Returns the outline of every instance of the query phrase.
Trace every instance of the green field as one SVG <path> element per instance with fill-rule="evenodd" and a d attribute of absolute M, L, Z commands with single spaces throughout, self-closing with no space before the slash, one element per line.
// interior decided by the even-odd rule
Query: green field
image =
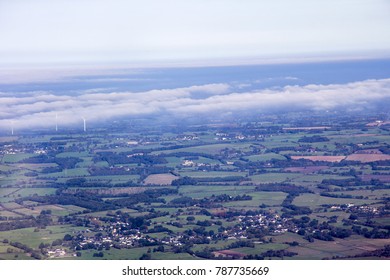
<path fill-rule="evenodd" d="M 54 188 L 20 188 L 15 194 L 19 196 L 19 195 L 23 197 L 27 196 L 40 195 L 50 195 L 55 193 L 56 189 Z"/>
<path fill-rule="evenodd" d="M 18 153 L 14 154 L 5 154 L 3 157 L 2 162 L 5 163 L 16 163 L 25 159 L 35 156 L 35 154 L 27 153 Z"/>
<path fill-rule="evenodd" d="M 293 204 L 297 205 L 298 206 L 307 206 L 311 208 L 317 208 L 324 204 L 332 204 L 336 205 L 347 204 L 353 203 L 351 204 L 357 205 L 370 204 L 375 202 L 375 200 L 363 199 L 336 198 L 320 196 L 315 194 L 310 194 L 304 193 L 306 194 L 301 194 L 301 195 L 294 199 Z"/>
<path fill-rule="evenodd" d="M 83 260 L 110 259 L 136 260 L 145 254 L 152 259 L 199 259 L 194 255 L 226 250 L 236 252 L 241 259 L 245 254 L 261 254 L 271 250 L 280 255 L 294 252 L 299 254 L 285 259 L 317 259 L 353 256 L 382 248 L 390 243 L 388 204 L 390 196 L 390 185 L 385 176 L 390 174 L 390 166 L 388 161 L 366 162 L 351 161 L 329 162 L 314 161 L 330 158 L 291 159 L 291 155 L 312 156 L 341 156 L 345 158 L 352 154 L 389 154 L 390 136 L 388 124 L 372 127 L 368 124 L 384 118 L 381 114 L 365 115 L 356 117 L 348 114 L 332 115 L 319 112 L 308 115 L 296 112 L 284 115 L 260 114 L 250 120 L 243 116 L 236 120 L 219 120 L 196 124 L 153 124 L 149 118 L 123 120 L 97 128 L 92 126 L 85 132 L 70 129 L 50 134 L 45 131 L 31 132 L 15 137 L 1 137 L 0 142 L 4 144 L 0 156 L 0 242 L 5 239 L 32 247 L 36 253 L 46 254 L 38 248 L 41 243 L 47 244 L 48 250 L 61 249 L 66 250 L 66 256 L 41 255 L 45 258 L 79 259 Z M 27 254 L 5 242 L 0 244 L 0 259 L 32 259 Z M 61 245 L 50 245 L 67 234 L 72 236 Z M 152 252 L 163 243 L 165 252 Z M 367 180 L 381 174 L 380 181 Z M 33 163 L 22 163 L 33 156 Z M 92 255 L 103 251 L 103 258 Z M 340 240 L 334 236 L 349 236 Z M 261 186 L 271 191 L 260 191 Z"/>
<path fill-rule="evenodd" d="M 180 186 L 179 191 L 179 193 L 188 196 L 195 198 L 199 198 L 208 197 L 214 195 L 218 195 L 225 194 L 232 195 L 232 196 L 253 191 L 255 187 L 251 186 L 229 186 L 215 185 L 207 186 L 197 185 L 195 186 Z"/>
<path fill-rule="evenodd" d="M 41 177 L 50 178 L 56 178 L 63 177 L 68 178 L 75 177 L 88 176 L 90 175 L 87 168 L 74 168 L 70 169 L 66 169 L 61 172 L 51 173 L 46 174 Z"/>
<path fill-rule="evenodd" d="M 63 238 L 65 234 L 73 234 L 73 232 L 86 229 L 82 227 L 75 227 L 68 225 L 59 225 L 57 226 L 49 226 L 44 229 L 39 229 L 39 231 L 35 231 L 35 228 L 27 228 L 7 231 L 5 232 L 0 232 L 0 240 L 7 239 L 13 242 L 19 242 L 28 245 L 29 247 L 37 249 L 40 243 L 49 243 L 51 244 L 54 240 Z"/>
<path fill-rule="evenodd" d="M 221 178 L 235 176 L 246 176 L 247 174 L 246 172 L 228 171 L 179 171 L 180 176 L 184 177 L 185 176 L 196 178 Z"/>
<path fill-rule="evenodd" d="M 137 260 L 144 254 L 148 253 L 149 249 L 151 252 L 150 254 L 152 259 L 167 260 L 194 260 L 198 258 L 192 256 L 186 253 L 180 253 L 176 254 L 168 251 L 163 253 L 161 252 L 152 252 L 157 247 L 154 246 L 139 248 L 121 249 L 119 250 L 112 247 L 109 251 L 105 250 L 102 251 L 104 255 L 103 258 L 93 257 L 94 253 L 100 252 L 96 250 L 85 250 L 81 251 L 81 257 L 68 257 L 65 259 L 74 259 L 95 260 L 101 259 L 118 260 Z M 166 250 L 170 250 L 170 246 L 164 246 Z"/>
<path fill-rule="evenodd" d="M 285 160 L 286 159 L 284 156 L 274 153 L 266 153 L 264 154 L 255 155 L 244 157 L 244 158 L 249 160 L 250 161 L 254 162 L 259 161 L 269 161 L 273 159 L 281 160 Z"/>
<path fill-rule="evenodd" d="M 226 207 L 241 208 L 245 209 L 247 208 L 258 209 L 258 208 L 261 204 L 270 205 L 268 206 L 280 205 L 283 201 L 286 198 L 287 194 L 282 192 L 254 192 L 245 194 L 252 196 L 252 200 L 236 201 L 229 202 L 222 204 Z"/>
<path fill-rule="evenodd" d="M 389 243 L 387 240 L 379 239 L 367 239 L 363 237 L 359 236 L 352 236 L 345 239 L 337 239 L 333 242 L 329 242 L 318 240 L 316 240 L 312 243 L 308 243 L 295 247 L 290 247 L 289 250 L 290 251 L 298 253 L 298 256 L 295 256 L 294 259 L 316 259 L 331 258 L 336 255 L 342 257 L 351 256 L 380 248 Z"/>
<path fill-rule="evenodd" d="M 291 173 L 285 173 L 281 172 L 279 173 L 267 173 L 258 175 L 254 175 L 249 177 L 253 183 L 258 184 L 275 183 L 290 182 L 294 179 L 298 178 L 302 176 L 301 174 Z"/>
<path fill-rule="evenodd" d="M 254 248 L 250 247 L 245 247 L 233 249 L 231 250 L 238 252 L 246 254 L 260 254 L 265 252 L 269 250 L 281 250 L 289 248 L 289 245 L 284 244 L 272 243 L 265 243 L 261 244 L 255 244 L 255 246 Z"/>
<path fill-rule="evenodd" d="M 184 148 L 180 148 L 173 150 L 165 150 L 162 152 L 154 152 L 151 154 L 162 154 L 160 153 L 166 154 L 179 152 L 200 153 L 209 154 L 213 155 L 218 154 L 224 149 L 238 149 L 242 151 L 246 151 L 250 149 L 251 144 L 245 143 L 235 143 L 233 144 L 229 143 L 226 143 L 222 144 L 214 144 L 197 146 Z"/>

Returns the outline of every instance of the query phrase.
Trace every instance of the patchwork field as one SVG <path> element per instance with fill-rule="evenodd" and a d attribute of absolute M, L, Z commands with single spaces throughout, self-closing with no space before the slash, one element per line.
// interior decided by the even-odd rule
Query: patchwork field
<path fill-rule="evenodd" d="M 390 240 L 390 214 L 389 210 L 390 186 L 390 132 L 387 126 L 366 127 L 380 115 L 368 117 L 305 115 L 294 113 L 283 116 L 260 116 L 251 121 L 218 122 L 209 124 L 148 126 L 141 120 L 133 120 L 102 129 L 92 128 L 84 133 L 71 131 L 48 134 L 44 131 L 35 134 L 0 139 L 4 144 L 0 153 L 0 259 L 153 259 L 211 259 L 216 258 L 305 259 L 362 258 L 361 254 L 368 254 L 367 258 L 381 259 Z"/>

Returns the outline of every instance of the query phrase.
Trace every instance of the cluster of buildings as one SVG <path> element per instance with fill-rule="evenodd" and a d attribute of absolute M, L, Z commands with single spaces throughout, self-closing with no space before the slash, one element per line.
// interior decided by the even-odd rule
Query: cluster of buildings
<path fill-rule="evenodd" d="M 189 241 L 201 238 L 210 240 L 214 239 L 212 235 L 205 237 L 194 233 L 190 236 L 186 236 L 185 233 L 170 233 L 161 238 L 154 238 L 138 229 L 131 228 L 129 223 L 119 221 L 115 221 L 96 229 L 95 234 L 91 231 L 80 233 L 75 238 L 76 241 L 75 248 L 82 249 L 95 249 L 104 248 L 108 249 L 114 246 L 120 248 L 127 248 L 147 246 L 151 244 L 156 244 L 174 246 L 183 246 L 183 240 Z M 224 231 L 215 233 L 218 238 L 222 237 L 226 239 L 236 240 L 249 238 L 248 229 L 258 229 L 267 233 L 283 233 L 289 231 L 296 231 L 298 230 L 293 223 L 289 223 L 289 219 L 283 218 L 276 214 L 257 214 L 249 216 L 240 216 L 236 217 L 237 224 L 235 226 L 226 228 Z"/>

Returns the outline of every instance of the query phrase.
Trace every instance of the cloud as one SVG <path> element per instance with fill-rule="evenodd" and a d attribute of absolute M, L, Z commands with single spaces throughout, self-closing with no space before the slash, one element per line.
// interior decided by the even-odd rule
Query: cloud
<path fill-rule="evenodd" d="M 97 89 L 92 91 L 87 90 L 76 95 L 56 95 L 51 92 L 39 91 L 26 92 L 22 93 L 0 92 L 0 127 L 4 130 L 9 130 L 12 123 L 15 128 L 54 127 L 57 114 L 59 126 L 81 125 L 83 116 L 90 122 L 94 122 L 125 117 L 133 117 L 162 114 L 173 117 L 220 116 L 231 113 L 250 112 L 266 112 L 304 110 L 327 110 L 338 109 L 342 110 L 371 109 L 380 104 L 386 104 L 390 99 L 390 79 L 382 79 L 380 80 L 366 80 L 352 83 L 323 85 L 317 84 L 312 84 L 304 86 L 288 86 L 278 89 L 270 89 L 242 92 L 234 92 L 235 87 L 228 84 L 209 84 L 169 89 L 157 89 L 141 92 L 101 92 Z"/>

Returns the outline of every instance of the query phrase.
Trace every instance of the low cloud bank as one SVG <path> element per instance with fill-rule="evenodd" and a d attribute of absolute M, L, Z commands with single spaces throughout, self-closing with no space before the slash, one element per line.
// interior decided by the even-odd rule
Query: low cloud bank
<path fill-rule="evenodd" d="M 246 112 L 268 112 L 298 110 L 363 110 L 372 109 L 381 104 L 389 104 L 390 98 L 390 79 L 382 79 L 380 80 L 367 80 L 344 84 L 293 86 L 286 86 L 282 88 L 237 92 L 235 86 L 223 83 L 217 84 L 196 85 L 182 88 L 166 89 L 159 89 L 142 92 L 109 92 L 94 90 L 85 90 L 76 95 L 56 95 L 51 92 L 37 91 L 20 93 L 0 92 L 0 128 L 9 130 L 11 126 L 15 128 L 54 127 L 57 121 L 59 126 L 81 125 L 83 117 L 89 122 L 93 122 L 125 117 L 133 117 L 162 114 L 168 116 L 184 118 L 199 115 L 206 115 Z"/>

